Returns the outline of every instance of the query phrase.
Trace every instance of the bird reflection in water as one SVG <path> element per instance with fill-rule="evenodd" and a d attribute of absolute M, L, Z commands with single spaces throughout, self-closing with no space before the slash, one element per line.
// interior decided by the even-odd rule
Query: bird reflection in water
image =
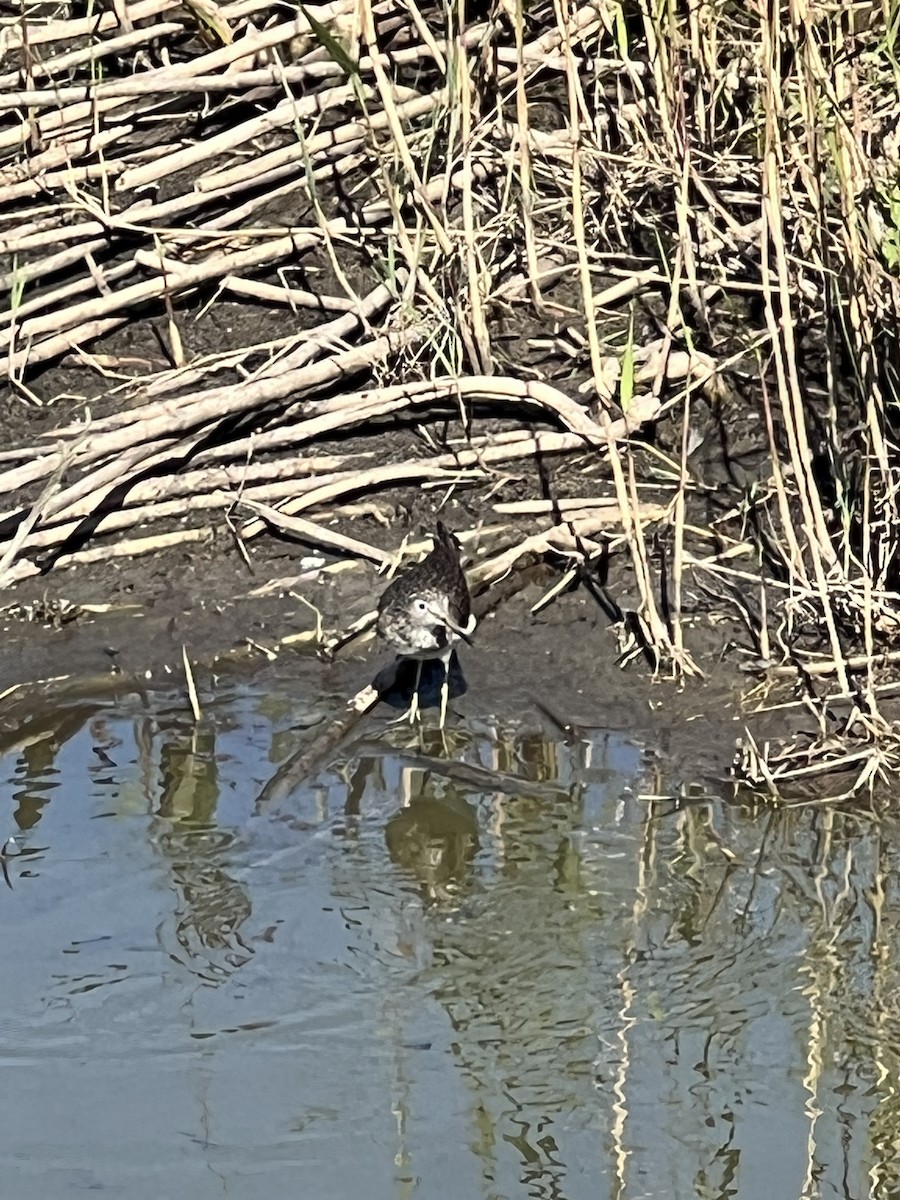
<path fill-rule="evenodd" d="M 417 880 L 423 900 L 429 904 L 444 904 L 458 901 L 467 890 L 471 879 L 471 865 L 479 849 L 478 819 L 474 807 L 457 793 L 450 792 L 439 798 L 423 797 L 415 799 L 391 818 L 386 824 L 385 837 L 388 852 L 395 865 L 413 875 Z"/>
<path fill-rule="evenodd" d="M 253 913 L 248 891 L 225 869 L 236 834 L 217 825 L 216 810 L 219 794 L 215 731 L 211 726 L 186 732 L 177 728 L 166 732 L 160 755 L 160 792 L 157 813 L 166 826 L 158 832 L 156 843 L 169 865 L 172 884 L 179 899 L 173 914 L 175 944 L 169 947 L 172 958 L 208 983 L 219 983 L 251 959 L 253 951 L 241 935 L 241 929 Z"/>

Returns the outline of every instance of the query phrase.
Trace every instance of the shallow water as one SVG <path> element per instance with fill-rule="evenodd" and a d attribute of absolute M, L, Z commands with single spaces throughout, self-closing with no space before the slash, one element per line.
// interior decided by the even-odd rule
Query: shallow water
<path fill-rule="evenodd" d="M 895 823 L 812 806 L 777 813 L 710 800 L 680 806 L 656 796 L 679 788 L 646 747 L 612 731 L 570 744 L 485 723 L 450 733 L 452 756 L 469 771 L 425 762 L 405 731 L 373 722 L 333 765 L 292 789 L 271 787 L 321 713 L 305 709 L 287 685 L 260 691 L 234 685 L 194 724 L 179 701 L 77 702 L 26 726 L 0 757 L 5 829 L 23 852 L 5 862 L 12 888 L 0 887 L 5 944 L 0 1030 L 2 1194 L 50 1199 L 100 1189 L 118 1197 L 422 1198 L 854 1197 L 898 1194 L 897 1048 L 900 1044 Z"/>

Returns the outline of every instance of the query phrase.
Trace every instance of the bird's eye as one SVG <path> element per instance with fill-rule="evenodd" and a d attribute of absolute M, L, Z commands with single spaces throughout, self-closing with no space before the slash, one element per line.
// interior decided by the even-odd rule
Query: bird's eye
<path fill-rule="evenodd" d="M 423 613 L 427 611 L 427 605 L 425 601 L 421 599 L 417 599 L 414 604 L 414 608 L 419 612 Z"/>

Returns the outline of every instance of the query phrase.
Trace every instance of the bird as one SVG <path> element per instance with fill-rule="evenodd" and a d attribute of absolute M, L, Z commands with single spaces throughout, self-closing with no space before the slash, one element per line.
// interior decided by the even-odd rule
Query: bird
<path fill-rule="evenodd" d="M 438 520 L 432 549 L 426 557 L 394 578 L 380 597 L 376 626 L 378 634 L 392 647 L 399 658 L 413 660 L 417 663 L 414 694 L 408 712 L 410 723 L 414 722 L 419 712 L 419 690 L 423 662 L 438 659 L 443 663 L 444 677 L 441 692 L 440 729 L 444 729 L 449 693 L 449 664 L 456 644 L 462 639 L 469 643 L 477 621 L 471 611 L 471 597 L 460 559 L 460 548 L 456 539 L 442 522 Z"/>

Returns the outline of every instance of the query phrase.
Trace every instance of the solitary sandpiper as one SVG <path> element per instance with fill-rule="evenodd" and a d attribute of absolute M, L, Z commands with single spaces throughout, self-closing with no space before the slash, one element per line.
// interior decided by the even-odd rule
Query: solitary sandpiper
<path fill-rule="evenodd" d="M 461 639 L 469 642 L 476 623 L 471 608 L 470 594 L 460 559 L 460 548 L 453 534 L 438 520 L 433 549 L 422 561 L 396 576 L 383 593 L 378 604 L 377 631 L 401 658 L 417 661 L 415 688 L 408 713 L 411 722 L 415 720 L 419 710 L 419 691 L 423 661 L 440 659 L 445 669 L 441 692 L 440 729 L 444 728 L 449 692 L 449 667 L 455 644 Z"/>

